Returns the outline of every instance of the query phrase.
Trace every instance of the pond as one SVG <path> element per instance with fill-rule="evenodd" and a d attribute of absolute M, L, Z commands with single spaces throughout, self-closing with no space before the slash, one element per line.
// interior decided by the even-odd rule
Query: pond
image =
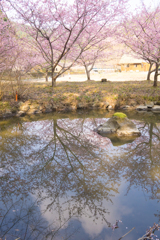
<path fill-rule="evenodd" d="M 147 229 L 160 221 L 160 114 L 128 112 L 128 116 L 137 126 L 141 132 L 141 136 L 130 142 L 111 142 L 109 138 L 98 135 L 94 130 L 99 125 L 107 120 L 114 113 L 103 111 L 91 112 L 80 112 L 69 114 L 50 114 L 39 116 L 28 116 L 21 118 L 4 119 L 0 121 L 0 239 L 13 240 L 18 239 L 36 240 L 51 239 L 58 240 L 62 239 L 91 240 L 118 240 L 127 233 L 129 234 L 122 239 L 135 240 L 145 235 Z M 160 239 L 160 232 L 156 231 L 152 239 Z"/>

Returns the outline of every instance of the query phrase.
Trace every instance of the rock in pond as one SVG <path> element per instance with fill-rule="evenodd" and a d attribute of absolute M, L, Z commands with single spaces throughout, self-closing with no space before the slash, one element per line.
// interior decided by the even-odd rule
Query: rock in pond
<path fill-rule="evenodd" d="M 158 105 L 154 105 L 154 107 L 152 109 L 153 112 L 158 112 L 159 114 L 160 110 L 160 106 Z"/>
<path fill-rule="evenodd" d="M 148 107 L 143 105 L 139 105 L 141 106 L 137 106 L 136 110 L 141 111 L 147 111 L 148 109 Z"/>
<path fill-rule="evenodd" d="M 140 136 L 141 134 L 139 130 L 138 130 L 136 126 L 132 121 L 127 118 L 126 114 L 118 112 L 114 114 L 108 121 L 101 125 L 96 129 L 99 134 L 105 136 L 103 135 L 107 136 L 107 134 L 111 136 L 111 134 L 113 134 L 119 136 L 129 136 L 127 137 L 135 136 Z"/>

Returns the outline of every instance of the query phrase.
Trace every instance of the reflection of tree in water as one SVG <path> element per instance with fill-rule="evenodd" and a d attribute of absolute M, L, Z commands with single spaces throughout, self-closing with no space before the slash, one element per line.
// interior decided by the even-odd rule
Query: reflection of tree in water
<path fill-rule="evenodd" d="M 16 198 L 13 194 L 9 197 L 1 198 L 1 202 L 0 207 L 1 211 L 0 224 L 0 237 L 3 239 L 19 239 L 19 237 L 22 237 L 22 239 L 38 239 L 43 236 L 46 231 L 48 224 L 41 216 L 41 214 L 38 207 L 29 196 L 24 199 L 23 200 L 23 196 L 19 196 Z"/>
<path fill-rule="evenodd" d="M 1 140 L 1 197 L 2 207 L 0 230 L 3 231 L 4 237 L 7 233 L 15 237 L 19 236 L 25 239 L 41 239 L 45 237 L 49 239 L 56 239 L 59 230 L 66 226 L 73 216 L 81 216 L 85 215 L 95 220 L 100 217 L 109 227 L 110 223 L 107 220 L 107 210 L 103 206 L 103 200 L 111 201 L 112 195 L 117 192 L 120 180 L 122 176 L 129 181 L 129 185 L 128 192 L 133 185 L 141 186 L 144 189 L 151 191 L 152 197 L 158 198 L 158 194 L 159 177 L 155 178 L 152 173 L 154 168 L 157 173 L 159 165 L 157 161 L 159 154 L 159 129 L 155 123 L 147 123 L 143 126 L 141 126 L 142 136 L 132 143 L 116 149 L 117 154 L 113 157 L 114 150 L 111 146 L 109 140 L 100 136 L 92 130 L 97 127 L 100 123 L 98 119 L 80 119 L 70 120 L 66 119 L 56 120 L 51 121 L 27 122 L 12 126 L 10 129 L 2 129 Z M 51 222 L 45 221 L 45 216 L 50 210 L 53 214 L 53 218 Z M 66 238 L 77 232 L 77 228 L 73 228 L 66 236 Z M 21 206 L 20 211 L 16 211 L 16 219 L 13 215 L 13 211 L 16 206 Z M 15 233 L 16 224 L 21 223 L 21 230 Z M 44 207 L 40 210 L 37 204 Z"/>
<path fill-rule="evenodd" d="M 21 195 L 27 199 L 28 195 L 32 194 L 37 197 L 39 204 L 47 200 L 47 204 L 45 209 L 42 210 L 44 215 L 47 211 L 58 212 L 57 216 L 50 228 L 43 232 L 44 236 L 55 236 L 56 230 L 54 227 L 54 222 L 59 222 L 57 229 L 61 228 L 66 223 L 63 213 L 67 208 L 69 220 L 72 216 L 90 215 L 93 219 L 100 217 L 109 225 L 105 215 L 106 210 L 102 203 L 103 199 L 110 200 L 113 193 L 117 191 L 117 186 L 113 184 L 112 177 L 110 178 L 105 174 L 106 167 L 100 159 L 100 145 L 109 144 L 109 140 L 102 139 L 95 133 L 89 129 L 90 122 L 82 119 L 78 119 L 73 121 L 61 120 L 57 120 L 40 122 L 24 123 L 14 127 L 8 131 L 8 129 L 2 131 L 2 142 L 1 147 L 2 151 L 1 160 L 1 166 L 3 169 L 1 179 L 2 183 L 1 188 L 1 200 L 3 203 L 3 219 L 10 218 L 12 207 L 15 203 L 13 199 Z M 8 233 L 12 232 L 12 226 L 5 230 L 4 219 L 1 223 L 1 227 L 4 236 Z M 29 217 L 28 221 L 29 227 L 26 223 L 26 237 L 30 232 L 31 219 Z M 27 215 L 22 217 L 19 215 L 18 219 L 27 223 Z M 11 217 L 14 227 L 18 221 Z M 94 137 L 93 142 L 90 141 L 90 134 Z M 35 232 L 41 234 L 37 226 Z M 68 195 L 68 192 L 73 192 L 72 196 Z M 19 205 L 23 202 L 20 198 Z M 30 212 L 29 207 L 27 212 Z"/>
<path fill-rule="evenodd" d="M 125 155 L 117 163 L 116 169 L 121 169 L 125 178 L 129 182 L 128 191 L 134 186 L 141 187 L 145 191 L 151 193 L 151 198 L 159 199 L 158 192 L 159 192 L 160 176 L 160 164 L 159 160 L 160 152 L 160 129 L 156 123 L 152 122 L 146 122 L 145 125 L 141 124 L 140 129 L 142 136 L 135 141 L 131 144 L 126 146 L 126 150 L 124 146 Z"/>

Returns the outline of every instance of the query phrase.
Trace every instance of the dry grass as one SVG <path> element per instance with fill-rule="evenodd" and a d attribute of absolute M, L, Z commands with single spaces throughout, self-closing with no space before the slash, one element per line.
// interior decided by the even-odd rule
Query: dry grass
<path fill-rule="evenodd" d="M 118 107 L 124 105 L 128 105 L 135 106 L 139 104 L 143 104 L 147 101 L 160 101 L 160 87 L 155 88 L 152 86 L 153 82 L 148 81 L 110 82 L 102 83 L 98 81 L 88 81 L 84 82 L 58 82 L 56 87 L 52 88 L 50 83 L 28 83 L 26 82 L 21 85 L 21 92 L 19 92 L 19 101 L 25 101 L 29 100 L 37 102 L 47 102 L 51 101 L 59 107 L 66 106 L 76 106 L 80 105 L 88 107 L 96 106 L 100 108 L 104 105 L 101 103 L 107 102 L 111 105 L 115 105 Z M 4 103 L 8 102 L 12 108 L 15 102 L 15 97 L 12 91 L 12 88 L 8 84 L 7 90 L 3 94 L 1 101 L 0 109 Z M 5 90 L 6 88 L 6 84 L 4 84 Z M 16 85 L 14 91 L 14 93 L 16 89 Z"/>
<path fill-rule="evenodd" d="M 50 84 L 45 84 L 39 83 L 30 85 L 28 94 L 24 97 L 34 99 L 48 98 L 52 98 L 58 101 L 72 101 L 76 99 L 78 100 L 93 101 L 107 101 L 113 100 L 130 101 L 130 99 L 135 99 L 133 100 L 145 102 L 143 100 L 156 101 L 160 100 L 160 86 L 156 88 L 152 87 L 153 83 L 154 82 L 144 81 L 114 82 L 108 82 L 104 83 L 92 81 L 88 81 L 84 82 L 58 82 L 56 87 L 54 88 L 51 87 Z"/>

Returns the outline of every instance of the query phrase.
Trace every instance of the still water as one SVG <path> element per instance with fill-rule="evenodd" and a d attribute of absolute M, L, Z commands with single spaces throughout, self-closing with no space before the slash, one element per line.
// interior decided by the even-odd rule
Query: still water
<path fill-rule="evenodd" d="M 141 132 L 141 136 L 130 142 L 111 141 L 106 137 L 99 136 L 94 130 L 98 125 L 105 122 L 113 113 L 108 113 L 103 112 L 79 112 L 75 114 L 54 114 L 0 120 L 0 239 L 7 240 L 36 240 L 51 239 L 58 240 L 62 239 L 91 240 L 117 240 L 133 229 L 124 239 L 136 240 L 144 235 L 147 229 L 155 223 L 159 223 L 160 217 L 160 115 L 148 113 L 127 113 L 128 117 L 134 121 Z M 160 239 L 160 232 L 156 231 L 153 239 Z M 114 228 L 116 223 L 118 219 L 118 228 Z"/>

